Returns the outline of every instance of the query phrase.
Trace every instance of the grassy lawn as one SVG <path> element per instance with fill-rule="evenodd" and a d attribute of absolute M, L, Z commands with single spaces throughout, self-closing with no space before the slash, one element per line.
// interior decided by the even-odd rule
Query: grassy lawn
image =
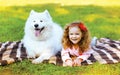
<path fill-rule="evenodd" d="M 75 21 L 81 20 L 82 21 L 86 24 L 89 29 L 91 33 L 91 37 L 96 36 L 99 38 L 104 37 L 109 37 L 109 38 L 117 40 L 120 39 L 120 11 L 120 7 L 109 7 L 91 6 L 93 5 L 85 6 L 76 5 L 72 6 L 62 6 L 58 4 L 38 4 L 34 5 L 18 6 L 1 7 L 0 8 L 0 40 L 1 42 L 10 41 L 20 40 L 23 38 L 24 32 L 24 25 L 27 18 L 31 9 L 33 9 L 36 11 L 40 12 L 45 10 L 47 8 L 53 18 L 54 21 L 58 23 L 63 27 L 68 23 Z M 52 64 L 44 63 L 36 65 L 27 60 L 23 60 L 25 61 L 15 63 L 10 65 L 4 66 L 0 66 L 0 75 L 119 75 L 120 73 L 120 69 L 119 71 L 120 65 L 120 63 L 116 64 L 110 64 L 102 65 L 98 63 L 97 62 L 92 65 L 77 67 L 71 68 L 73 67 L 68 67 L 56 66 Z"/>
<path fill-rule="evenodd" d="M 0 6 L 15 6 L 13 5 L 18 6 L 22 6 L 32 4 L 40 4 L 53 3 L 58 3 L 62 5 L 92 5 L 105 6 L 120 6 L 120 0 L 77 0 L 71 1 L 73 0 L 69 1 L 71 0 L 21 0 L 23 1 L 19 0 L 0 0 Z"/>

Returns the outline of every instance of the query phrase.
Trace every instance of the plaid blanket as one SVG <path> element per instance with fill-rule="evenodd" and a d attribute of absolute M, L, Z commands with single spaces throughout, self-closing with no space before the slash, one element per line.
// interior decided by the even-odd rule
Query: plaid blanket
<path fill-rule="evenodd" d="M 102 64 L 110 64 L 119 63 L 120 61 L 120 41 L 108 39 L 109 38 L 99 38 L 101 39 L 97 39 L 96 44 L 95 46 L 92 46 L 92 48 L 94 51 L 93 55 L 92 53 L 91 55 L 88 59 L 82 62 L 82 65 L 85 65 L 92 64 L 97 61 L 98 62 Z M 29 59 L 27 57 L 26 48 L 24 47 L 24 43 L 21 41 L 12 41 L 14 42 L 7 41 L 9 42 L 4 42 L 0 43 L 0 65 L 6 65 L 11 64 L 15 62 L 22 61 L 25 59 Z M 57 65 L 62 66 L 63 63 L 61 59 L 61 55 L 59 51 L 56 55 L 57 56 L 53 56 L 48 60 L 47 60 L 43 62 L 51 63 Z"/>

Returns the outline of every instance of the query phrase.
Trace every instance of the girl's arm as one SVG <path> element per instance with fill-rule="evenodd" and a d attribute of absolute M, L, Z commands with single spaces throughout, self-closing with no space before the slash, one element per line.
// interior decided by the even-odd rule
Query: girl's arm
<path fill-rule="evenodd" d="M 73 60 L 70 58 L 69 51 L 70 50 L 66 50 L 62 48 L 61 55 L 63 62 L 66 62 L 68 60 Z"/>
<path fill-rule="evenodd" d="M 78 58 L 83 60 L 83 61 L 88 59 L 90 56 L 94 51 L 90 48 L 88 48 L 90 49 L 82 54 L 83 55 L 78 56 Z"/>

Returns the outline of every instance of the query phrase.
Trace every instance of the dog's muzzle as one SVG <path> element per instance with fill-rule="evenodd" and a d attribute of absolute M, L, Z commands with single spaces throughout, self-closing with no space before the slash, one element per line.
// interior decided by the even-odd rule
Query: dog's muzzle
<path fill-rule="evenodd" d="M 35 35 L 36 37 L 40 35 L 40 34 L 44 29 L 46 27 L 38 28 L 39 25 L 37 24 L 34 25 L 35 29 Z"/>

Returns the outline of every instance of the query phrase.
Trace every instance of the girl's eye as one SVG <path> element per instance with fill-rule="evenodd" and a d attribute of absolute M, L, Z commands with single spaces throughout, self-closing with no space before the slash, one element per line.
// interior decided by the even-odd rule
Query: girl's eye
<path fill-rule="evenodd" d="M 41 19 L 40 22 L 43 22 Z"/>
<path fill-rule="evenodd" d="M 79 35 L 79 33 L 76 33 L 76 35 Z"/>
<path fill-rule="evenodd" d="M 71 35 L 73 35 L 73 33 L 68 34 Z"/>

